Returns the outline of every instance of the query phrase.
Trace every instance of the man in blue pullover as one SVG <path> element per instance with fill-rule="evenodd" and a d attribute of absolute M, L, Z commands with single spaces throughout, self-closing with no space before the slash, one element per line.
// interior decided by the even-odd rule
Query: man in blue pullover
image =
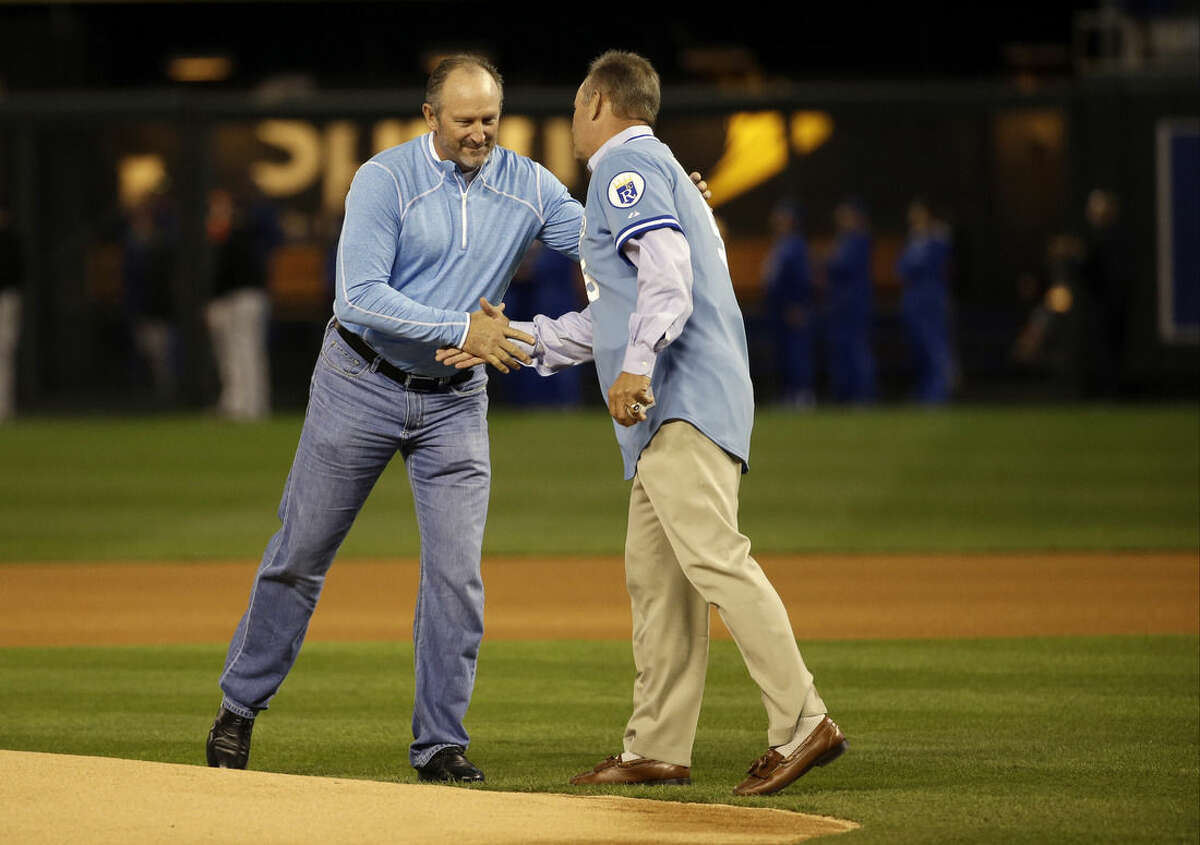
<path fill-rule="evenodd" d="M 266 708 L 294 663 L 334 556 L 380 474 L 398 451 L 403 456 L 411 483 L 421 541 L 420 580 L 414 621 L 415 689 L 410 760 L 422 781 L 482 781 L 485 775 L 464 756 L 469 740 L 462 723 L 471 697 L 482 630 L 483 596 L 480 561 L 490 482 L 486 379 L 483 366 L 458 371 L 434 360 L 439 346 L 458 346 L 503 371 L 529 359 L 511 340 L 534 340 L 476 306 L 482 300 L 500 301 L 527 248 L 535 240 L 577 259 L 583 208 L 544 167 L 495 144 L 502 103 L 502 77 L 481 58 L 461 55 L 444 60 L 429 77 L 423 111 L 430 133 L 376 155 L 359 168 L 349 190 L 337 256 L 334 310 L 313 375 L 305 421 L 279 509 L 281 529 L 269 540 L 219 680 L 224 699 L 206 743 L 209 766 L 246 768 L 254 717 Z"/>

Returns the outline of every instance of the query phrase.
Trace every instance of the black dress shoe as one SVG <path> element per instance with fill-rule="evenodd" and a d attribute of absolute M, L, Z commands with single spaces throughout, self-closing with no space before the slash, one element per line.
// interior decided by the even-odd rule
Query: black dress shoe
<path fill-rule="evenodd" d="M 464 755 L 465 749 L 459 746 L 449 746 L 440 750 L 423 766 L 417 768 L 418 776 L 421 781 L 460 782 L 483 782 L 485 778 L 483 772 L 473 765 Z"/>
<path fill-rule="evenodd" d="M 209 767 L 245 769 L 248 761 L 254 719 L 240 716 L 222 706 L 208 736 L 206 747 L 207 761 Z"/>

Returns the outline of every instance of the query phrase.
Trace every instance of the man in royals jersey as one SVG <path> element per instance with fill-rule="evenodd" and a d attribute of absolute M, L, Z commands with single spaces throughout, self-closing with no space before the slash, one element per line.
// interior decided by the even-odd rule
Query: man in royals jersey
<path fill-rule="evenodd" d="M 737 528 L 738 486 L 748 463 L 753 404 L 745 331 L 726 262 L 724 246 L 711 213 L 668 148 L 652 133 L 660 102 L 659 77 L 649 62 L 636 54 L 610 51 L 594 61 L 576 95 L 573 128 L 576 153 L 592 171 L 579 250 L 590 304 L 581 312 L 510 325 L 537 338 L 530 354 L 543 374 L 594 359 L 632 489 L 626 543 L 626 573 L 633 614 L 633 642 L 636 670 L 633 711 L 624 731 L 623 751 L 570 780 L 572 784 L 687 784 L 707 664 L 710 605 L 716 605 L 761 693 L 768 719 L 767 748 L 734 791 L 741 795 L 777 793 L 813 767 L 830 762 L 846 750 L 845 736 L 829 716 L 798 650 L 783 602 L 750 554 L 750 542 Z M 466 353 L 441 352 L 438 359 L 462 367 L 478 360 Z"/>

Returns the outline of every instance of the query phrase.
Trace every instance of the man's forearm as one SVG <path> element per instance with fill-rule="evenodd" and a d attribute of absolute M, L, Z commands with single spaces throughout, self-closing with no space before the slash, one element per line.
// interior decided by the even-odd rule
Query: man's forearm
<path fill-rule="evenodd" d="M 534 347 L 523 350 L 533 357 L 537 371 L 543 375 L 549 375 L 563 369 L 593 360 L 593 328 L 590 307 L 578 312 L 569 312 L 554 319 L 539 314 L 530 322 L 511 321 L 510 326 L 535 336 Z"/>
<path fill-rule="evenodd" d="M 334 314 L 339 320 L 370 328 L 388 335 L 436 346 L 452 345 L 461 347 L 465 342 L 469 325 L 469 313 L 444 310 L 421 304 L 402 294 L 384 283 L 361 283 L 339 287 L 334 303 Z"/>

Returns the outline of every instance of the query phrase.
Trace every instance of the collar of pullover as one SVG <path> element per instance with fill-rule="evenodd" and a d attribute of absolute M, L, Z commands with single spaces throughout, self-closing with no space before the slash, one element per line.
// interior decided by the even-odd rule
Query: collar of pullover
<path fill-rule="evenodd" d="M 471 171 L 462 171 L 455 162 L 449 159 L 441 159 L 438 154 L 433 139 L 434 133 L 430 132 L 427 136 L 427 151 L 433 165 L 442 173 L 444 178 L 452 178 L 456 173 L 461 175 L 466 183 L 472 182 L 476 176 L 480 175 L 491 159 L 491 152 L 480 167 Z"/>

